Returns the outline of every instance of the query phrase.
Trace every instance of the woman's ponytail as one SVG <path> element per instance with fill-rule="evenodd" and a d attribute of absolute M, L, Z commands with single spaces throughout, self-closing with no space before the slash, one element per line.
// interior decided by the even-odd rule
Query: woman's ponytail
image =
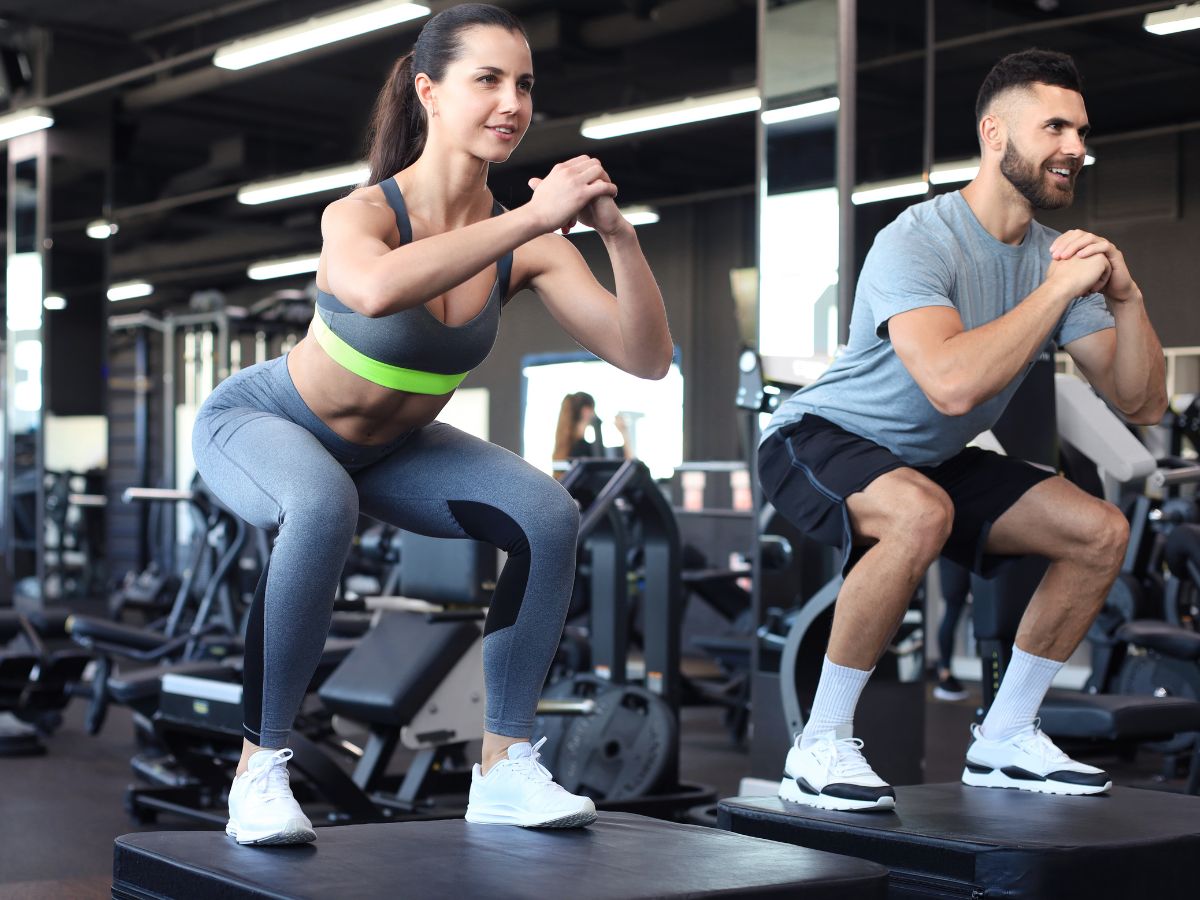
<path fill-rule="evenodd" d="M 368 159 L 370 174 L 367 184 L 377 184 L 410 165 L 419 157 L 424 146 L 426 131 L 425 113 L 416 94 L 413 67 L 414 52 L 410 52 L 397 60 L 375 104 L 370 123 Z"/>

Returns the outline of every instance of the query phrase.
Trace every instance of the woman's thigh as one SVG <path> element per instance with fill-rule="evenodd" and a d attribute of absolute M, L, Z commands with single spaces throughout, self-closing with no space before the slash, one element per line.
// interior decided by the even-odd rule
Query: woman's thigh
<path fill-rule="evenodd" d="M 559 483 L 512 452 L 438 422 L 419 430 L 390 456 L 353 476 L 359 491 L 362 513 L 410 531 L 437 537 L 490 539 L 469 533 L 454 515 L 454 504 L 473 504 L 494 509 L 526 532 L 560 529 L 573 544 L 578 515 L 576 503 Z"/>
<path fill-rule="evenodd" d="M 277 530 L 288 511 L 326 512 L 332 520 L 357 520 L 357 498 L 352 479 L 311 432 L 288 419 L 253 408 L 227 408 L 198 419 L 193 435 L 193 451 L 198 471 L 208 486 L 235 514 L 256 527 Z"/>

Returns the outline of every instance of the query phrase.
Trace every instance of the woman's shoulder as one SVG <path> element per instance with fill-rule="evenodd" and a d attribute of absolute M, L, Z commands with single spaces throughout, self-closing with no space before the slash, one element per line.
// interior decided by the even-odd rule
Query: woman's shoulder
<path fill-rule="evenodd" d="M 367 230 L 383 237 L 395 230 L 395 214 L 387 202 L 382 190 L 377 184 L 356 189 L 347 195 L 328 204 L 322 214 L 322 230 L 349 228 L 358 231 Z"/>

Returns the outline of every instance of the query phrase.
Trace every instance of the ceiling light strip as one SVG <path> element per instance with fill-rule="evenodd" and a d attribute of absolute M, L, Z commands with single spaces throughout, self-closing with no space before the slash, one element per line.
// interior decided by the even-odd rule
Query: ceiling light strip
<path fill-rule="evenodd" d="M 240 203 L 254 205 L 350 186 L 361 185 L 369 175 L 369 167 L 362 162 L 348 165 L 304 172 L 280 178 L 250 183 L 238 189 L 237 198 Z"/>
<path fill-rule="evenodd" d="M 213 57 L 213 65 L 226 69 L 238 70 L 398 24 L 428 15 L 431 8 L 414 3 L 398 3 L 393 0 L 381 0 L 375 2 L 312 18 L 304 22 L 251 37 L 238 40 L 218 48 Z"/>
<path fill-rule="evenodd" d="M 587 118 L 581 125 L 580 132 L 584 137 L 599 140 L 635 133 L 666 128 L 728 116 L 757 111 L 762 104 L 756 87 L 698 97 Z"/>

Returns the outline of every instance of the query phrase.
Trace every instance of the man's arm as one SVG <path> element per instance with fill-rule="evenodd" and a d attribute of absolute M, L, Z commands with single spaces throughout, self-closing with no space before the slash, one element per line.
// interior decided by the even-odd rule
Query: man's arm
<path fill-rule="evenodd" d="M 1103 286 L 1105 301 L 1115 321 L 1115 329 L 1097 332 L 1066 344 L 1064 348 L 1073 358 L 1086 378 L 1105 398 L 1134 424 L 1158 424 L 1166 410 L 1165 362 L 1161 345 L 1146 312 L 1141 291 L 1131 277 L 1122 253 L 1108 240 L 1078 229 L 1061 234 L 1050 247 L 1053 259 L 1081 259 L 1103 256 L 1110 262 L 1111 274 Z"/>
<path fill-rule="evenodd" d="M 961 416 L 1001 392 L 1039 352 L 1072 299 L 1085 293 L 1108 278 L 1109 264 L 1104 256 L 1093 256 L 1052 262 L 1046 281 L 1008 313 L 978 328 L 965 330 L 956 310 L 946 307 L 926 307 L 901 313 L 887 320 L 888 333 L 896 353 L 933 406 L 944 415 Z"/>
<path fill-rule="evenodd" d="M 1116 325 L 1115 329 L 1104 329 L 1073 341 L 1064 347 L 1089 383 L 1133 424 L 1158 424 L 1166 410 L 1165 361 L 1160 343 L 1148 317 L 1139 291 L 1135 297 L 1125 301 L 1109 303 Z"/>

